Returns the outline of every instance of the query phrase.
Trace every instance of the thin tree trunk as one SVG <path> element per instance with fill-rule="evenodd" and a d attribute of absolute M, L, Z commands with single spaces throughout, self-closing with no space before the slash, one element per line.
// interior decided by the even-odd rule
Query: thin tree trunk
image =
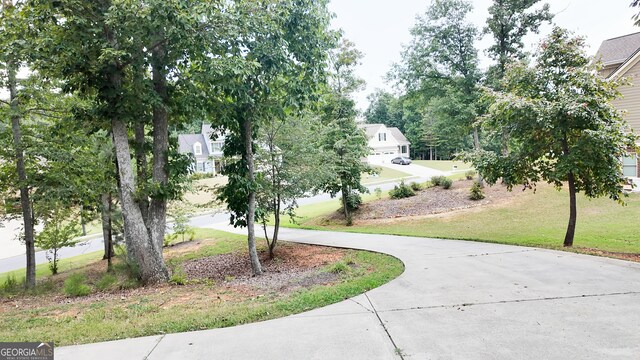
<path fill-rule="evenodd" d="M 21 208 L 24 228 L 24 236 L 26 251 L 26 269 L 25 288 L 30 289 L 35 287 L 36 278 L 35 269 L 34 220 L 31 205 L 29 190 L 27 179 L 20 123 L 19 106 L 17 96 L 17 92 L 16 65 L 11 61 L 7 61 L 8 84 L 10 96 L 11 124 L 16 162 L 16 168 L 18 176 Z M 12 6 L 10 1 L 4 1 L 5 6 Z"/>
<path fill-rule="evenodd" d="M 139 184 L 145 183 L 148 179 L 147 162 L 145 138 L 145 128 L 143 122 L 139 120 L 134 126 L 135 148 L 134 148 L 136 160 L 137 180 Z M 149 202 L 146 197 L 139 199 L 140 208 L 146 225 L 149 224 Z"/>
<path fill-rule="evenodd" d="M 474 147 L 476 151 L 480 151 L 481 147 L 479 138 L 479 134 L 477 126 L 474 126 L 473 131 Z M 482 175 L 478 174 L 478 181 L 477 181 L 480 187 L 484 187 L 484 181 Z"/>
<path fill-rule="evenodd" d="M 281 199 L 279 193 L 274 200 L 274 228 L 271 243 L 269 247 L 269 255 L 272 260 L 274 257 L 274 251 L 277 244 L 280 226 L 281 220 L 280 211 L 280 207 Z"/>
<path fill-rule="evenodd" d="M 576 191 L 575 184 L 575 178 L 573 173 L 569 171 L 568 178 L 568 182 L 570 201 L 570 214 L 568 226 L 563 245 L 566 247 L 571 247 L 573 244 L 575 232 L 577 217 Z"/>
<path fill-rule="evenodd" d="M 575 175 L 570 171 L 567 177 L 569 190 L 570 202 L 570 214 L 568 226 L 563 245 L 566 247 L 572 247 L 574 239 L 577 216 L 576 192 L 575 181 Z M 568 142 L 566 134 L 565 134 L 562 140 L 562 144 L 563 154 L 565 157 L 570 155 L 570 151 Z"/>
<path fill-rule="evenodd" d="M 80 216 L 82 232 L 82 236 L 86 236 L 86 227 L 84 213 L 84 207 L 82 204 L 80 207 Z"/>
<path fill-rule="evenodd" d="M 152 71 L 154 90 L 161 101 L 153 106 L 153 150 L 152 179 L 154 183 L 163 187 L 167 185 L 168 181 L 168 115 L 167 110 L 168 96 L 165 65 L 166 59 L 166 51 L 164 46 L 160 45 L 153 50 L 153 58 Z M 161 258 L 166 227 L 167 201 L 166 197 L 162 196 L 154 196 L 151 200 L 151 205 L 149 211 L 149 220 L 148 227 L 150 231 L 151 239 L 155 244 L 155 247 Z"/>
<path fill-rule="evenodd" d="M 253 137 L 253 130 L 252 121 L 247 115 L 243 122 L 243 127 L 245 146 L 245 158 L 248 168 L 248 180 L 251 185 L 248 196 L 247 221 L 248 241 L 249 255 L 254 276 L 262 275 L 262 268 L 257 253 L 255 237 L 255 228 L 256 192 L 254 186 L 255 179 L 254 168 L 254 159 L 252 147 Z"/>
<path fill-rule="evenodd" d="M 111 220 L 111 195 L 108 193 L 103 193 L 101 196 L 101 215 L 102 225 L 104 244 L 104 253 L 103 260 L 108 260 L 108 268 L 112 267 L 111 266 L 111 260 L 113 253 L 112 229 Z"/>
<path fill-rule="evenodd" d="M 349 192 L 348 187 L 343 185 L 341 191 L 343 207 L 344 215 L 345 213 L 346 225 L 351 227 L 352 223 L 352 218 L 348 208 L 348 198 Z"/>

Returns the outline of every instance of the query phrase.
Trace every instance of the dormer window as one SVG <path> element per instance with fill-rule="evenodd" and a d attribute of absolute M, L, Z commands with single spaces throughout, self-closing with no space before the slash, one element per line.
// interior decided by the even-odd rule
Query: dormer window
<path fill-rule="evenodd" d="M 386 141 L 386 133 L 378 133 L 378 140 L 382 142 L 382 141 Z"/>
<path fill-rule="evenodd" d="M 197 142 L 193 145 L 194 155 L 202 155 L 202 145 L 198 142 Z"/>

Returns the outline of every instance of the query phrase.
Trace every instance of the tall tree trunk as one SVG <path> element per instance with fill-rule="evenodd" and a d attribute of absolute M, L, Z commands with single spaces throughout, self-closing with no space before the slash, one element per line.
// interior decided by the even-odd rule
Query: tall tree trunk
<path fill-rule="evenodd" d="M 30 289 L 35 287 L 36 278 L 35 269 L 34 221 L 27 179 L 20 123 L 19 104 L 18 105 L 17 93 L 16 64 L 12 61 L 7 62 L 8 83 L 10 98 L 11 124 L 14 148 L 20 193 L 20 199 L 24 229 L 24 237 L 26 249 L 26 269 L 25 288 Z M 12 6 L 10 1 L 5 1 L 4 6 Z"/>
<path fill-rule="evenodd" d="M 152 71 L 154 90 L 161 101 L 153 106 L 153 150 L 152 179 L 155 184 L 164 187 L 168 184 L 168 114 L 167 109 L 168 97 L 165 66 L 166 60 L 166 50 L 163 44 L 155 48 L 152 53 Z M 166 229 L 167 199 L 163 196 L 154 196 L 151 200 L 151 205 L 149 211 L 149 220 L 148 227 L 150 231 L 151 238 L 155 245 L 158 252 L 162 256 L 163 243 Z"/>
<path fill-rule="evenodd" d="M 248 196 L 247 221 L 248 241 L 249 255 L 254 276 L 262 275 L 262 268 L 258 257 L 255 238 L 255 221 L 256 199 L 254 164 L 254 159 L 252 147 L 253 137 L 253 130 L 252 121 L 249 116 L 245 116 L 243 123 L 243 129 L 245 145 L 245 158 L 248 168 L 248 180 L 251 185 Z"/>
<path fill-rule="evenodd" d="M 14 60 L 9 59 L 6 63 L 7 79 L 7 85 L 9 89 L 10 113 L 14 150 L 16 161 L 16 169 L 18 176 L 21 208 L 24 228 L 24 238 L 26 250 L 26 265 L 25 288 L 29 289 L 33 289 L 36 283 L 35 256 L 34 216 L 30 198 L 29 187 L 27 181 L 24 153 L 20 123 L 21 117 L 19 113 L 19 106 L 17 94 L 17 65 Z M 3 12 L 13 8 L 13 4 L 12 0 L 2 0 Z"/>
<path fill-rule="evenodd" d="M 474 126 L 473 131 L 474 147 L 476 151 L 480 151 L 481 147 L 479 138 L 479 134 L 477 126 Z M 484 181 L 482 175 L 478 174 L 478 181 L 477 181 L 480 187 L 484 187 Z"/>
<path fill-rule="evenodd" d="M 155 283 L 168 281 L 168 272 L 161 253 L 152 239 L 144 222 L 142 214 L 135 198 L 136 184 L 132 168 L 127 127 L 123 121 L 116 119 L 112 119 L 112 125 L 114 144 L 120 178 L 121 194 L 121 203 L 124 221 L 125 234 L 127 241 L 127 248 L 134 249 L 134 256 L 140 271 L 140 276 L 145 283 Z"/>
<path fill-rule="evenodd" d="M 148 179 L 146 146 L 145 135 L 145 129 L 144 122 L 140 121 L 134 124 L 135 149 L 134 147 L 136 160 L 137 180 L 138 184 L 146 183 Z M 145 197 L 140 199 L 139 200 L 139 205 L 146 225 L 149 224 L 149 200 Z"/>
<path fill-rule="evenodd" d="M 576 191 L 575 184 L 575 178 L 573 173 L 569 171 L 568 178 L 568 182 L 570 201 L 570 213 L 568 226 L 563 245 L 566 247 L 571 247 L 573 244 L 575 232 L 577 217 Z"/>

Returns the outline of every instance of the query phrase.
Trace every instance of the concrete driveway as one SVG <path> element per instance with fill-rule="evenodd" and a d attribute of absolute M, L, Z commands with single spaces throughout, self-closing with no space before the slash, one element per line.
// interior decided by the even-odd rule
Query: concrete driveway
<path fill-rule="evenodd" d="M 282 239 L 314 244 L 364 249 L 391 254 L 405 262 L 405 272 L 390 283 L 349 300 L 305 313 L 274 320 L 228 328 L 140 338 L 55 349 L 57 359 L 368 359 L 638 359 L 640 352 L 640 264 L 604 258 L 547 250 L 484 243 L 405 237 L 282 229 Z M 228 230 L 224 222 L 209 226 Z"/>
<path fill-rule="evenodd" d="M 410 175 L 419 177 L 422 181 L 426 181 L 435 176 L 444 175 L 448 175 L 448 173 L 438 170 L 429 168 L 412 163 L 407 165 L 392 164 L 388 162 L 379 162 L 377 163 L 373 163 L 370 165 L 377 166 L 382 166 L 404 172 L 410 174 Z"/>

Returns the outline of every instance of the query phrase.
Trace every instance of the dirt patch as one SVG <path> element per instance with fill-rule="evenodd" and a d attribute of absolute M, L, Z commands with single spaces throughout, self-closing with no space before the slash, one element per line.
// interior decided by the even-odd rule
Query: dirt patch
<path fill-rule="evenodd" d="M 590 248 L 578 247 L 580 248 L 575 248 L 578 252 L 586 254 L 607 257 L 636 262 L 640 262 L 640 254 L 630 253 L 614 252 Z"/>
<path fill-rule="evenodd" d="M 354 213 L 354 221 L 358 224 L 366 223 L 372 220 L 391 219 L 410 217 L 428 216 L 495 204 L 506 202 L 518 197 L 523 192 L 515 189 L 511 192 L 504 186 L 500 185 L 488 186 L 484 188 L 485 196 L 484 200 L 474 201 L 469 199 L 469 191 L 473 183 L 472 179 L 454 182 L 452 188 L 446 189 L 435 187 L 416 192 L 415 196 L 402 199 L 391 199 L 377 200 L 363 204 L 359 210 Z M 341 213 L 335 212 L 326 219 L 332 221 L 341 221 L 343 217 Z"/>
<path fill-rule="evenodd" d="M 276 255 L 274 259 L 270 259 L 265 251 L 259 254 L 264 274 L 258 277 L 253 276 L 249 259 L 246 253 L 235 253 L 212 256 L 188 261 L 182 264 L 182 268 L 189 280 L 207 279 L 233 286 L 246 286 L 253 288 L 286 291 L 295 288 L 331 283 L 338 278 L 335 274 L 320 271 L 322 267 L 341 260 L 347 254 L 345 250 L 298 244 L 282 244 L 276 250 Z"/>

